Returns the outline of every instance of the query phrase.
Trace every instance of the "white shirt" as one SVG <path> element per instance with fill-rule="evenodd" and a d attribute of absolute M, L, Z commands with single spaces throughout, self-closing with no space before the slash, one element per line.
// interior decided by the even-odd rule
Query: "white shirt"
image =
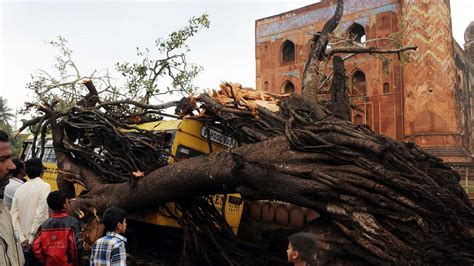
<path fill-rule="evenodd" d="M 4 190 L 4 193 L 3 202 L 5 206 L 8 210 L 11 210 L 12 201 L 14 196 L 15 191 L 24 183 L 23 181 L 15 177 L 13 177 L 9 179 L 9 183 L 6 186 Z"/>
<path fill-rule="evenodd" d="M 12 204 L 11 213 L 14 228 L 15 232 L 20 239 L 20 243 L 27 239 L 31 245 L 38 229 L 41 224 L 49 218 L 47 201 L 46 200 L 51 190 L 50 185 L 37 176 L 37 178 L 31 179 L 18 188 L 14 195 Z"/>

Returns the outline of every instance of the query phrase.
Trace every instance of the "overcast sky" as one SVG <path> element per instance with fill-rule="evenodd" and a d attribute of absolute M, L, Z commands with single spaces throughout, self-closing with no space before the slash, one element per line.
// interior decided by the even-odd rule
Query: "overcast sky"
<path fill-rule="evenodd" d="M 201 88 L 217 88 L 221 81 L 239 82 L 246 86 L 255 87 L 255 63 L 254 30 L 255 20 L 307 5 L 317 1 L 294 0 L 240 1 L 144 1 L 138 2 L 124 1 L 0 1 L 0 79 L 1 95 L 7 98 L 9 106 L 14 109 L 22 106 L 27 99 L 26 83 L 30 80 L 29 76 L 37 69 L 50 69 L 58 52 L 45 42 L 55 39 L 59 34 L 69 40 L 69 47 L 74 50 L 73 57 L 84 75 L 90 74 L 94 69 L 112 69 L 115 62 L 132 61 L 136 59 L 136 47 L 152 47 L 156 37 L 165 37 L 174 30 L 183 26 L 190 17 L 206 13 L 210 15 L 211 26 L 192 38 L 189 44 L 191 50 L 189 61 L 203 66 L 204 70 L 194 83 Z M 451 0 L 453 35 L 460 45 L 464 44 L 463 34 L 466 27 L 474 18 L 474 0 Z"/>

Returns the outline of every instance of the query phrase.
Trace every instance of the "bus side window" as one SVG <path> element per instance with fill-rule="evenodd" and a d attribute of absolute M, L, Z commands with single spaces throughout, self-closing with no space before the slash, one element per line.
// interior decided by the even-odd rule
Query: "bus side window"
<path fill-rule="evenodd" d="M 188 147 L 180 144 L 180 145 L 177 146 L 177 151 L 175 157 L 177 161 L 181 161 L 181 160 L 190 158 L 195 157 L 201 155 L 205 154 L 204 153 Z"/>
<path fill-rule="evenodd" d="M 55 151 L 53 147 L 45 147 L 44 155 L 43 156 L 42 161 L 45 162 L 56 162 L 56 156 Z"/>
<path fill-rule="evenodd" d="M 44 148 L 44 152 L 42 160 L 43 162 L 52 163 L 56 162 L 56 156 L 55 151 L 53 147 L 48 145 Z M 32 142 L 25 142 L 24 141 L 22 150 L 20 154 L 20 159 L 25 160 L 31 159 L 32 157 Z M 40 154 L 40 147 L 36 146 L 36 156 L 38 157 Z"/>
<path fill-rule="evenodd" d="M 27 150 L 28 146 L 29 143 L 27 142 L 23 142 L 21 151 L 20 152 L 19 159 L 23 161 L 27 160 L 26 159 Z"/>
<path fill-rule="evenodd" d="M 22 150 L 20 154 L 20 159 L 24 161 L 25 161 L 31 158 L 31 153 L 32 143 L 30 142 L 25 142 L 24 141 Z"/>

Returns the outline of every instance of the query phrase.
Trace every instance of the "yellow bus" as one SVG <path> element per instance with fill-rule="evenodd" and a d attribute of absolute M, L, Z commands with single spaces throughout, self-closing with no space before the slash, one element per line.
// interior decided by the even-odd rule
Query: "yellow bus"
<path fill-rule="evenodd" d="M 201 122 L 194 120 L 165 120 L 136 125 L 142 129 L 152 131 L 164 132 L 170 144 L 166 147 L 172 156 L 169 157 L 168 162 L 172 163 L 176 160 L 181 160 L 208 153 L 235 147 L 236 143 L 235 139 L 225 135 L 216 129 L 204 126 Z M 242 214 L 243 206 L 243 202 L 240 194 L 236 193 L 235 194 L 217 195 L 212 196 L 215 207 L 219 210 L 233 230 L 235 234 L 237 234 Z M 162 226 L 179 227 L 178 223 L 167 215 L 167 209 L 179 215 L 174 203 L 166 203 L 167 208 L 161 206 L 159 210 L 147 210 L 129 214 L 129 218 L 144 222 Z M 46 168 L 42 178 L 51 185 L 52 190 L 58 190 L 56 180 L 58 173 L 58 168 L 56 162 L 56 156 L 52 144 L 51 138 L 47 138 L 45 145 L 45 149 L 42 161 Z M 31 136 L 24 144 L 20 158 L 25 160 L 31 158 L 32 154 L 33 139 Z M 79 194 L 83 187 L 76 183 L 76 194 Z M 36 145 L 38 151 L 40 145 Z"/>

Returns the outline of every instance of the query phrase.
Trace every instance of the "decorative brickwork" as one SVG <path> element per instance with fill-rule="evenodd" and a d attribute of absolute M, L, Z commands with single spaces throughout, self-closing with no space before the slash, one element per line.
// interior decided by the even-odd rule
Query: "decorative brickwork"
<path fill-rule="evenodd" d="M 453 41 L 451 37 L 451 26 L 449 8 L 444 1 L 419 1 L 405 0 L 403 7 L 404 43 L 418 46 L 417 52 L 413 54 L 411 62 L 404 65 L 404 97 L 405 101 L 404 108 L 404 136 L 410 140 L 424 145 L 435 146 L 454 145 L 459 142 L 460 126 L 456 114 L 455 89 L 455 74 L 453 48 Z"/>

